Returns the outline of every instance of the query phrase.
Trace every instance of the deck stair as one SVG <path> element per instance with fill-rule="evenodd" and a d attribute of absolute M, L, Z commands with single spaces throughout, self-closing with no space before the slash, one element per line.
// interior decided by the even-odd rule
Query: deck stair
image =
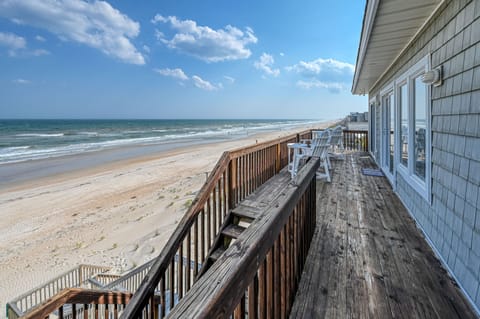
<path fill-rule="evenodd" d="M 241 204 L 237 208 L 231 211 L 227 216 L 224 223 L 221 228 L 221 230 L 215 239 L 204 264 L 195 279 L 198 280 L 222 255 L 248 227 L 260 212 L 250 209 L 248 214 L 243 213 L 244 210 L 238 208 L 243 205 Z"/>
<path fill-rule="evenodd" d="M 241 202 L 228 214 L 222 227 L 212 246 L 206 259 L 205 265 L 201 269 L 196 277 L 196 281 L 211 268 L 211 267 L 236 240 L 251 224 L 255 220 L 265 211 L 261 207 L 265 207 L 275 199 L 288 182 L 288 174 L 277 174 Z M 271 186 L 274 185 L 273 192 Z"/>

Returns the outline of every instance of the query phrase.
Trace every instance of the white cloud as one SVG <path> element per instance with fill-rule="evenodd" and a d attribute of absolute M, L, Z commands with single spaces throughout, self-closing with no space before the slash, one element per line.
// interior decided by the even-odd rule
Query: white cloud
<path fill-rule="evenodd" d="M 349 77 L 353 76 L 354 70 L 354 65 L 349 63 L 344 62 L 333 59 L 324 59 L 320 58 L 315 60 L 307 62 L 301 60 L 298 64 L 285 68 L 289 71 L 294 71 L 307 77 L 322 75 L 329 76 L 345 77 L 345 76 Z"/>
<path fill-rule="evenodd" d="M 298 74 L 308 80 L 303 80 L 297 81 L 297 86 L 305 89 L 318 88 L 326 89 L 333 93 L 336 93 L 347 90 L 352 80 L 354 72 L 354 65 L 346 62 L 344 62 L 329 58 L 329 59 L 318 58 L 318 59 L 310 61 L 301 61 L 294 65 L 286 67 L 285 70 Z"/>
<path fill-rule="evenodd" d="M 321 88 L 326 89 L 333 93 L 339 93 L 339 92 L 347 89 L 347 88 L 344 83 L 330 82 L 323 82 L 316 79 L 314 79 L 309 81 L 305 81 L 301 80 L 297 82 L 297 86 L 306 89 L 317 88 Z"/>
<path fill-rule="evenodd" d="M 181 20 L 174 16 L 164 17 L 158 14 L 150 21 L 155 24 L 162 23 L 168 23 L 174 31 L 174 35 L 168 40 L 163 33 L 156 30 L 156 37 L 168 47 L 190 55 L 207 62 L 217 62 L 231 60 L 245 59 L 251 56 L 251 52 L 247 46 L 258 41 L 252 29 L 248 27 L 243 31 L 233 26 L 228 25 L 222 29 L 213 29 L 207 26 L 199 26 L 194 20 Z"/>
<path fill-rule="evenodd" d="M 228 76 L 224 76 L 224 77 L 229 83 L 233 84 L 235 82 L 235 78 Z"/>
<path fill-rule="evenodd" d="M 283 57 L 285 54 L 282 52 L 280 52 L 279 55 Z"/>
<path fill-rule="evenodd" d="M 142 45 L 144 46 L 142 47 L 145 52 L 150 53 L 150 47 L 146 45 Z"/>
<path fill-rule="evenodd" d="M 44 42 L 47 40 L 45 38 L 39 35 L 35 36 L 35 39 L 40 42 Z"/>
<path fill-rule="evenodd" d="M 0 46 L 3 46 L 8 48 L 9 55 L 11 56 L 15 56 L 17 51 L 18 50 L 26 48 L 26 40 L 22 37 L 12 33 L 8 33 L 0 32 Z"/>
<path fill-rule="evenodd" d="M 49 55 L 50 53 L 50 52 L 44 49 L 36 49 L 31 52 L 31 54 L 34 56 L 38 56 Z"/>
<path fill-rule="evenodd" d="M 185 81 L 189 79 L 189 78 L 184 72 L 182 69 L 178 68 L 172 69 L 166 68 L 164 69 L 154 69 L 154 71 L 164 76 L 170 77 L 181 80 Z"/>
<path fill-rule="evenodd" d="M 15 79 L 11 82 L 18 84 L 29 84 L 32 82 L 30 81 L 25 79 L 19 78 L 17 79 Z"/>
<path fill-rule="evenodd" d="M 155 35 L 156 39 L 160 41 L 164 40 L 165 36 L 163 32 L 162 32 L 157 29 L 155 29 Z"/>
<path fill-rule="evenodd" d="M 137 37 L 140 31 L 140 25 L 104 1 L 97 1 L 89 2 L 78 0 L 48 0 L 40 1 L 18 0 L 9 0 L 0 2 L 0 16 L 7 18 L 16 23 L 33 26 L 47 30 L 65 41 L 71 41 L 83 44 L 99 50 L 108 56 L 112 56 L 128 63 L 139 64 L 145 64 L 145 59 L 132 43 L 131 39 Z"/>
<path fill-rule="evenodd" d="M 151 23 L 156 24 L 160 22 L 167 22 L 168 20 L 161 15 L 160 14 L 156 14 L 152 20 L 151 19 Z"/>
<path fill-rule="evenodd" d="M 193 75 L 192 78 L 194 85 L 199 88 L 204 90 L 211 91 L 217 90 L 220 88 L 215 86 L 208 81 L 204 80 L 198 76 L 197 75 Z"/>
<path fill-rule="evenodd" d="M 274 59 L 273 56 L 266 53 L 263 53 L 259 59 L 259 60 L 254 63 L 254 67 L 257 69 L 262 70 L 265 74 L 274 76 L 275 77 L 279 75 L 281 70 L 277 69 L 273 69 L 272 67 L 274 63 Z"/>

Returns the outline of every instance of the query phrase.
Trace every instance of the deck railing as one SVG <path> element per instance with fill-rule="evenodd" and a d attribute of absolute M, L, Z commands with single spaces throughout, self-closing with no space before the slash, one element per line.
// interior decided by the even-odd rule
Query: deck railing
<path fill-rule="evenodd" d="M 94 278 L 89 287 L 102 287 L 105 297 L 113 290 L 136 292 L 126 308 L 122 308 L 123 316 L 127 318 L 149 317 L 162 318 L 166 316 L 191 288 L 228 213 L 241 201 L 287 165 L 288 159 L 288 149 L 287 144 L 305 139 L 311 138 L 311 131 L 306 131 L 298 134 L 224 153 L 210 174 L 202 188 L 158 257 L 150 262 L 136 269 L 129 274 L 106 284 L 103 280 L 98 280 Z M 44 303 L 41 308 L 53 309 L 49 303 Z M 79 303 L 74 309 L 83 309 L 83 304 Z M 9 319 L 19 317 L 14 315 L 9 315 Z"/>
<path fill-rule="evenodd" d="M 86 319 L 111 318 L 117 319 L 124 309 L 126 304 L 130 301 L 132 294 L 127 292 L 120 292 L 100 290 L 95 290 L 74 288 L 70 288 L 62 291 L 52 298 L 44 305 L 33 310 L 21 318 L 28 319 L 49 318 L 52 313 L 56 318 L 63 319 L 71 319 L 82 318 Z M 158 297 L 156 301 L 158 304 Z"/>
<path fill-rule="evenodd" d="M 263 318 L 287 318 L 292 306 L 315 227 L 316 221 L 315 205 L 316 187 L 316 171 L 319 165 L 318 157 L 306 164 L 297 177 L 296 185 L 285 181 L 280 189 L 275 183 L 268 185 L 275 189 L 280 190 L 278 196 L 262 209 L 265 213 L 253 221 L 250 225 L 200 279 L 195 284 L 186 296 L 176 306 L 167 317 L 171 319 L 189 318 L 193 316 L 197 318 Z M 266 204 L 263 199 L 259 204 Z"/>
<path fill-rule="evenodd" d="M 289 136 L 275 140 L 228 152 L 224 152 L 202 188 L 160 254 L 154 261 L 150 271 L 146 276 L 124 313 L 125 318 L 141 317 L 156 312 L 155 307 L 151 300 L 157 293 L 160 297 L 161 305 L 159 312 L 159 318 L 163 318 L 185 294 L 191 288 L 202 265 L 229 211 L 234 208 L 238 203 L 286 166 L 288 161 L 288 151 L 287 144 L 311 137 L 311 131 L 306 131 L 299 134 Z M 184 257 L 178 259 L 175 263 L 175 255 Z"/>
<path fill-rule="evenodd" d="M 91 265 L 80 265 L 62 274 L 42 285 L 18 297 L 6 305 L 7 309 L 6 311 L 9 319 L 15 319 L 20 317 L 35 307 L 41 304 L 61 291 L 67 288 L 79 287 L 87 282 L 87 280 L 97 274 L 110 270 L 110 267 L 97 266 Z"/>
<path fill-rule="evenodd" d="M 360 130 L 344 130 L 343 133 L 343 140 L 344 146 L 346 150 L 367 152 L 368 150 L 368 131 Z"/>

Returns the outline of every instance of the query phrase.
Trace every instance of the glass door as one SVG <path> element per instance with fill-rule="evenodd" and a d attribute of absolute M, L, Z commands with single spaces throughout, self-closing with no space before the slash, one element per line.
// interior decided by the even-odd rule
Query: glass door
<path fill-rule="evenodd" d="M 395 139 L 395 114 L 394 99 L 393 92 L 390 92 L 382 97 L 382 103 L 383 105 L 382 109 L 383 113 L 382 120 L 382 163 L 383 169 L 387 177 L 393 182 L 394 172 L 394 161 Z"/>

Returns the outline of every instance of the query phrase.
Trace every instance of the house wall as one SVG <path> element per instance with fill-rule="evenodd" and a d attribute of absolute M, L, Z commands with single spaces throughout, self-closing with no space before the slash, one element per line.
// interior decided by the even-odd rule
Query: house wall
<path fill-rule="evenodd" d="M 443 65 L 444 77 L 443 85 L 431 88 L 431 158 L 432 162 L 431 199 L 430 203 L 417 193 L 400 174 L 396 174 L 395 187 L 397 193 L 424 232 L 439 256 L 444 262 L 475 306 L 480 309 L 480 136 L 480 0 L 454 0 L 446 2 L 430 21 L 422 33 L 418 35 L 394 64 L 370 92 L 370 99 L 377 95 L 383 87 L 407 70 L 426 55 L 431 54 L 431 68 Z M 377 107 L 376 140 L 377 150 L 380 150 L 380 107 Z M 380 152 L 377 152 L 376 160 L 380 164 Z"/>

